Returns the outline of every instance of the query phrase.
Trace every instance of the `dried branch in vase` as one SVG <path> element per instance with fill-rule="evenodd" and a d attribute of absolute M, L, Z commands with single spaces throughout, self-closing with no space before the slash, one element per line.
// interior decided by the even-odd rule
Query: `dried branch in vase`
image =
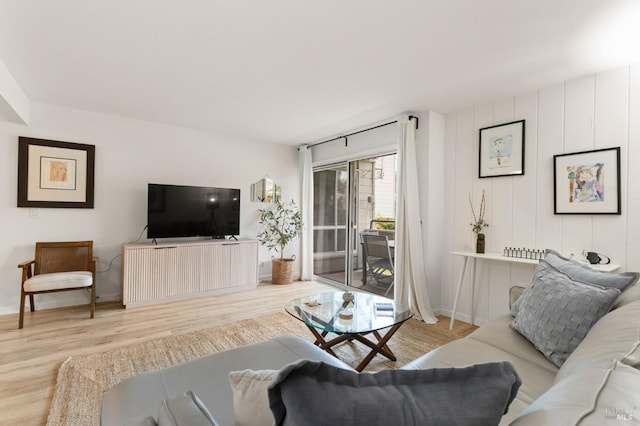
<path fill-rule="evenodd" d="M 473 232 L 477 234 L 481 233 L 484 228 L 490 225 L 484 220 L 484 216 L 486 207 L 485 191 L 482 189 L 482 196 L 480 206 L 479 214 L 477 217 L 475 211 L 471 197 L 471 195 L 469 192 L 469 199 L 473 216 L 474 221 L 470 224 Z"/>

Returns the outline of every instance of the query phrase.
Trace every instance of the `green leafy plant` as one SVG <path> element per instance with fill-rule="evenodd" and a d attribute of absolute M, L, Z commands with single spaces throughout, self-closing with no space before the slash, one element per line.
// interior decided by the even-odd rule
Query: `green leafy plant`
<path fill-rule="evenodd" d="M 300 211 L 293 200 L 289 203 L 278 202 L 267 209 L 259 209 L 259 223 L 262 228 L 258 234 L 257 237 L 261 244 L 265 246 L 270 250 L 274 250 L 280 254 L 280 260 L 284 260 L 284 250 L 287 245 L 300 234 L 302 227 L 302 220 Z"/>
<path fill-rule="evenodd" d="M 376 214 L 375 220 L 379 221 L 383 221 L 381 222 L 375 222 L 374 224 L 374 228 L 376 229 L 387 230 L 395 230 L 395 218 L 389 217 L 385 217 L 378 214 L 377 216 Z"/>

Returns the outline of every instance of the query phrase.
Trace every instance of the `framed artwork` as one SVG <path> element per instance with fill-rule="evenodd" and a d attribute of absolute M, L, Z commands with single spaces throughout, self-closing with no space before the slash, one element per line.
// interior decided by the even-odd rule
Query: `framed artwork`
<path fill-rule="evenodd" d="M 479 178 L 521 175 L 524 175 L 524 164 L 525 120 L 521 120 L 479 129 Z"/>
<path fill-rule="evenodd" d="M 67 208 L 94 208 L 94 183 L 95 145 L 89 145 L 23 137 L 19 137 L 18 166 L 18 190 L 17 207 Z"/>
<path fill-rule="evenodd" d="M 554 155 L 554 214 L 621 214 L 620 173 L 620 147 L 556 155 Z"/>

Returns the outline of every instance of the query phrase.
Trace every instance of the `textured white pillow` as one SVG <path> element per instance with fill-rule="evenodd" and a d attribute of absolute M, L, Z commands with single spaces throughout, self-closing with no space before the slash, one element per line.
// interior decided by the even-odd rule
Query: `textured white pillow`
<path fill-rule="evenodd" d="M 235 423 L 236 426 L 272 426 L 274 423 L 274 418 L 270 409 L 267 388 L 280 371 L 277 370 L 243 370 L 229 372 L 229 381 L 233 394 L 233 400 Z"/>

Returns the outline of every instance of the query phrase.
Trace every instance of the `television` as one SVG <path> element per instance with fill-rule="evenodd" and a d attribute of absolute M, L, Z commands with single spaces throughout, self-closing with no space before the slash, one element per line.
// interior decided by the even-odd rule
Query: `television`
<path fill-rule="evenodd" d="M 240 189 L 154 184 L 148 183 L 147 237 L 151 239 L 160 238 L 189 237 L 201 237 L 222 238 L 239 235 L 240 211 Z"/>

